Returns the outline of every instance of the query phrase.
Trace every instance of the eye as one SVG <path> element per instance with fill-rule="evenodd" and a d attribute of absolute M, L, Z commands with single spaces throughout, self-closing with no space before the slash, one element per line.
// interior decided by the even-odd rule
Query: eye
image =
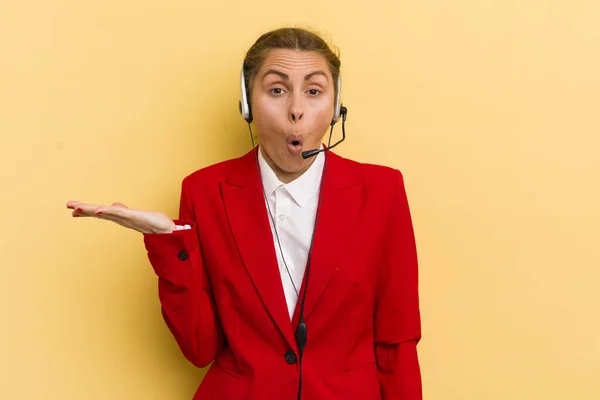
<path fill-rule="evenodd" d="M 315 96 L 321 93 L 321 91 L 317 89 L 309 89 L 309 91 L 308 91 L 311 96 Z"/>
<path fill-rule="evenodd" d="M 270 92 L 275 95 L 279 95 L 283 94 L 283 89 L 281 88 L 274 88 L 270 89 Z"/>

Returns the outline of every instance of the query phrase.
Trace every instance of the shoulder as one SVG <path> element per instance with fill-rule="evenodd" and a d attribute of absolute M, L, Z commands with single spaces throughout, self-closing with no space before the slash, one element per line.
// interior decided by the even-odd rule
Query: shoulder
<path fill-rule="evenodd" d="M 243 168 L 244 162 L 247 162 L 247 159 L 251 152 L 247 153 L 247 154 L 215 163 L 199 169 L 188 174 L 183 179 L 183 186 L 200 187 L 198 186 L 206 187 L 224 181 L 231 173 L 233 171 Z"/>
<path fill-rule="evenodd" d="M 371 163 L 361 162 L 342 157 L 336 154 L 333 154 L 334 157 L 343 168 L 348 170 L 363 187 L 367 191 L 376 190 L 379 192 L 386 192 L 389 190 L 392 195 L 397 188 L 398 184 L 403 184 L 403 175 L 400 170 L 392 167 Z"/>

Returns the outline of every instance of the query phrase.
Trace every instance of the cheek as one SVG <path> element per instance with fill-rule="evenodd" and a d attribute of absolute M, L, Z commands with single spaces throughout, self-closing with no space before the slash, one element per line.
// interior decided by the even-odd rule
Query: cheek
<path fill-rule="evenodd" d="M 273 127 L 278 125 L 281 121 L 286 119 L 287 114 L 285 109 L 275 102 L 255 102 L 256 105 L 252 107 L 253 118 L 257 127 L 261 126 L 266 127 Z"/>
<path fill-rule="evenodd" d="M 323 98 L 317 103 L 316 103 L 314 108 L 317 118 L 322 119 L 329 120 L 328 123 L 331 122 L 333 115 L 334 110 L 333 99 L 328 96 Z"/>
<path fill-rule="evenodd" d="M 327 128 L 330 124 L 332 120 L 334 107 L 329 105 L 329 107 L 325 106 L 318 109 L 314 115 L 315 117 L 313 123 L 320 129 L 318 130 L 323 130 Z"/>
<path fill-rule="evenodd" d="M 333 106 L 329 106 L 322 110 L 320 114 L 320 118 L 326 120 L 326 123 L 330 123 L 333 118 L 334 107 Z"/>
<path fill-rule="evenodd" d="M 279 142 L 280 133 L 282 130 L 281 118 L 278 116 L 279 114 L 278 110 L 271 105 L 267 104 L 259 104 L 253 111 L 253 122 L 256 127 L 256 133 L 258 136 L 260 141 L 265 147 L 270 148 L 274 145 Z"/>
<path fill-rule="evenodd" d="M 252 103 L 252 109 L 256 111 L 257 114 L 264 114 L 270 117 L 283 113 L 285 113 L 286 110 L 284 102 L 280 99 L 276 99 L 272 98 L 269 94 L 265 93 L 257 93 L 253 95 L 251 105 Z"/>
<path fill-rule="evenodd" d="M 282 112 L 282 107 L 275 102 L 263 101 L 259 101 L 261 102 L 256 102 L 256 106 L 257 114 L 261 114 L 270 117 L 272 117 Z"/>
<path fill-rule="evenodd" d="M 277 139 L 281 130 L 279 126 L 274 118 L 270 118 L 263 114 L 261 117 L 254 120 L 254 123 L 256 127 L 256 133 L 259 137 L 261 141 L 265 146 L 271 143 Z"/>

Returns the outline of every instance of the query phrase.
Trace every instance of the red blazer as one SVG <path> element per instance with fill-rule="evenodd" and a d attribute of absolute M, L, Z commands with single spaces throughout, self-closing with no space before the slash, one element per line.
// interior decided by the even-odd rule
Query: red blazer
<path fill-rule="evenodd" d="M 298 306 L 291 322 L 287 310 L 259 174 L 255 159 L 256 148 L 243 156 L 201 169 L 183 179 L 178 224 L 190 224 L 193 229 L 166 234 L 145 234 L 144 240 L 150 262 L 159 278 L 158 290 L 164 319 L 186 358 L 196 366 L 203 367 L 214 361 L 197 390 L 193 400 L 296 400 L 299 372 L 295 335 L 299 317 Z M 315 235 L 305 306 L 305 318 L 308 334 L 302 365 L 302 400 L 422 400 L 420 369 L 416 347 L 421 335 L 416 248 L 410 214 L 401 173 L 391 168 L 354 162 L 329 152 L 320 214 Z"/>

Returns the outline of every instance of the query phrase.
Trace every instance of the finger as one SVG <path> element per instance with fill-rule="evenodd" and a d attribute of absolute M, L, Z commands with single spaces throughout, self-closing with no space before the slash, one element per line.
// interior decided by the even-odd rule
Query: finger
<path fill-rule="evenodd" d="M 66 207 L 69 209 L 76 209 L 80 207 L 81 205 L 85 205 L 86 203 L 79 201 L 70 201 L 66 203 Z"/>
<path fill-rule="evenodd" d="M 100 205 L 81 203 L 79 203 L 79 204 L 75 206 L 75 211 L 79 212 L 79 213 L 91 215 L 95 215 L 96 211 L 104 206 Z"/>
<path fill-rule="evenodd" d="M 96 215 L 109 216 L 123 218 L 129 218 L 130 216 L 129 209 L 125 207 L 117 206 L 100 206 L 94 210 L 94 214 Z"/>
<path fill-rule="evenodd" d="M 118 223 L 122 221 L 122 219 L 116 216 L 115 216 L 108 214 L 100 213 L 102 214 L 97 214 L 91 215 L 94 217 L 100 219 Z"/>
<path fill-rule="evenodd" d="M 72 212 L 72 216 L 75 217 L 94 217 L 91 215 L 79 212 L 75 210 Z"/>
<path fill-rule="evenodd" d="M 109 221 L 114 222 L 122 226 L 126 227 L 130 227 L 123 218 L 122 218 L 108 214 L 98 214 L 94 213 L 90 214 L 79 212 L 75 209 L 72 214 L 73 214 L 73 217 L 83 217 L 100 219 Z"/>

